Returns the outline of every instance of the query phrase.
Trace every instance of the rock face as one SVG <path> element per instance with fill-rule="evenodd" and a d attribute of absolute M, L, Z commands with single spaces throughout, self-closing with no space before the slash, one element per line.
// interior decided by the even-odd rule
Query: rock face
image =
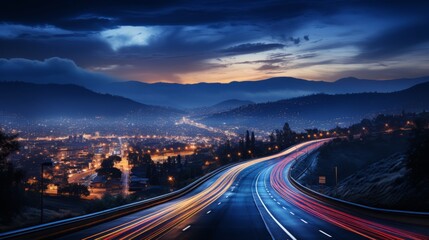
<path fill-rule="evenodd" d="M 348 201 L 375 207 L 393 209 L 419 211 L 429 211 L 429 182 L 413 182 L 409 176 L 409 172 L 406 166 L 406 155 L 395 154 L 390 157 L 372 164 L 368 167 L 359 171 L 340 182 L 337 188 L 329 188 L 326 192 L 328 195 Z"/>

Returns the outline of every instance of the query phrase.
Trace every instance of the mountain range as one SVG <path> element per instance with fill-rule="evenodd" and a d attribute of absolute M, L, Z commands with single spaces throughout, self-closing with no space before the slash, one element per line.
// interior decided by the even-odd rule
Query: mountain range
<path fill-rule="evenodd" d="M 348 125 L 360 121 L 362 118 L 371 117 L 378 114 L 390 114 L 401 113 L 401 111 L 418 112 L 429 110 L 429 82 L 419 84 L 407 89 L 390 93 L 365 93 L 343 94 L 319 94 L 271 102 L 247 105 L 228 111 L 220 113 L 212 114 L 199 120 L 206 124 L 217 126 L 243 126 L 247 128 L 256 128 L 268 130 L 281 126 L 284 122 L 288 122 L 294 129 L 301 129 L 314 127 L 321 128 L 330 128 L 336 125 Z"/>
<path fill-rule="evenodd" d="M 93 117 L 132 117 L 147 118 L 173 116 L 182 112 L 173 109 L 143 104 L 123 97 L 97 93 L 76 85 L 60 84 L 38 84 L 19 82 L 0 82 L 0 113 L 28 118 L 35 118 L 68 117 L 80 118 Z"/>
<path fill-rule="evenodd" d="M 295 129 L 301 129 L 314 127 L 321 128 L 330 128 L 336 125 L 345 126 L 357 122 L 366 117 L 371 117 L 381 113 L 390 114 L 405 111 L 418 112 L 429 109 L 429 82 L 419 84 L 404 90 L 388 93 L 363 93 L 331 94 L 321 93 L 300 97 L 262 103 L 255 103 L 248 101 L 233 99 L 222 102 L 208 107 L 192 109 L 185 111 L 164 107 L 143 104 L 126 98 L 109 94 L 101 94 L 76 85 L 60 84 L 38 84 L 18 82 L 0 82 L 0 114 L 7 115 L 20 116 L 26 119 L 34 118 L 45 119 L 59 117 L 88 118 L 98 117 L 113 118 L 117 117 L 133 119 L 176 118 L 185 115 L 189 115 L 194 119 L 210 126 L 251 128 L 263 130 L 272 130 L 287 122 Z M 339 81 L 346 86 L 352 80 L 345 80 Z"/>
<path fill-rule="evenodd" d="M 245 81 L 225 83 L 203 83 L 189 84 L 167 83 L 147 83 L 135 81 L 126 81 L 87 71 L 74 66 L 73 70 L 66 70 L 70 67 L 60 65 L 57 59 L 48 60 L 58 70 L 54 73 L 35 71 L 33 75 L 25 75 L 18 72 L 13 73 L 13 79 L 9 78 L 11 73 L 0 75 L 0 82 L 18 81 L 42 84 L 73 84 L 81 86 L 98 93 L 105 93 L 124 97 L 145 104 L 171 107 L 183 109 L 205 108 L 230 99 L 239 99 L 258 103 L 286 99 L 320 93 L 335 94 L 369 92 L 390 92 L 402 90 L 417 84 L 429 81 L 429 76 L 416 78 L 385 80 L 358 79 L 352 77 L 340 79 L 334 82 L 322 81 L 314 81 L 288 77 L 279 77 L 256 81 Z"/>
<path fill-rule="evenodd" d="M 231 99 L 240 99 L 259 103 L 303 96 L 319 93 L 335 94 L 348 93 L 371 92 L 390 92 L 402 90 L 417 84 L 429 81 L 429 77 L 406 79 L 384 80 L 386 81 L 351 78 L 353 77 L 340 79 L 334 82 L 316 81 L 312 81 L 288 77 L 278 77 L 257 81 L 248 81 L 224 83 L 208 83 L 186 84 L 164 83 L 151 83 L 153 84 L 132 81 L 130 82 L 112 82 L 98 86 L 92 89 L 97 92 L 108 93 L 126 97 L 145 104 L 158 105 L 179 108 L 199 108 L 213 105 L 220 102 Z"/>

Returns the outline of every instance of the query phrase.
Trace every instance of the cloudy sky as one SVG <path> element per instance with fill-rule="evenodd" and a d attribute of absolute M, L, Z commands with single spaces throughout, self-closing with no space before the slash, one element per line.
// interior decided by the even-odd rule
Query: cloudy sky
<path fill-rule="evenodd" d="M 16 1 L 3 2 L 0 11 L 0 74 L 17 81 L 17 74 L 51 73 L 58 74 L 67 73 L 70 69 L 100 73 L 115 79 L 137 80 L 147 82 L 170 82 L 185 83 L 208 82 L 227 82 L 237 80 L 254 80 L 277 76 L 289 76 L 317 80 L 334 80 L 342 77 L 353 76 L 360 78 L 387 79 L 429 75 L 429 1 L 397 1 L 389 0 L 347 1 L 297 0 L 263 1 L 148 1 L 137 4 L 129 0 L 113 1 Z"/>

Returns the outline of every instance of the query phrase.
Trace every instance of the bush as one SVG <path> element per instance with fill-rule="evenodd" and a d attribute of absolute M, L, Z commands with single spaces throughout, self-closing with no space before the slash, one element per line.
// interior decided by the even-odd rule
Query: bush
<path fill-rule="evenodd" d="M 69 196 L 78 197 L 85 196 L 89 196 L 90 194 L 90 193 L 87 186 L 81 185 L 76 183 L 72 183 L 58 189 L 58 193 L 61 194 L 68 194 Z"/>

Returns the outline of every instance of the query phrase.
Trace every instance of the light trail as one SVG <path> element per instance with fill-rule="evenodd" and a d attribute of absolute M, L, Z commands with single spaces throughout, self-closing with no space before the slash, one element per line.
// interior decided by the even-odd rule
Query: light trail
<path fill-rule="evenodd" d="M 343 212 L 310 197 L 302 193 L 291 185 L 285 181 L 289 181 L 287 176 L 290 165 L 289 164 L 297 157 L 303 154 L 301 150 L 298 153 L 290 155 L 286 157 L 274 167 L 270 175 L 270 182 L 272 186 L 285 200 L 307 212 L 321 219 L 334 225 L 369 239 L 387 239 L 391 240 L 408 239 L 428 239 L 427 236 L 388 226 L 372 221 L 368 220 Z M 311 151 L 320 146 L 323 142 L 308 146 L 305 150 Z"/>
<path fill-rule="evenodd" d="M 199 193 L 189 197 L 179 202 L 170 204 L 154 212 L 132 220 L 128 222 L 114 227 L 102 232 L 97 233 L 84 239 L 143 239 L 153 239 L 161 237 L 176 226 L 187 220 L 214 202 L 227 192 L 236 180 L 238 175 L 245 169 L 259 163 L 286 155 L 306 146 L 322 140 L 314 140 L 316 141 L 307 142 L 296 145 L 280 153 L 267 157 L 260 158 L 239 164 L 232 167 L 227 170 L 212 184 L 207 188 Z"/>

